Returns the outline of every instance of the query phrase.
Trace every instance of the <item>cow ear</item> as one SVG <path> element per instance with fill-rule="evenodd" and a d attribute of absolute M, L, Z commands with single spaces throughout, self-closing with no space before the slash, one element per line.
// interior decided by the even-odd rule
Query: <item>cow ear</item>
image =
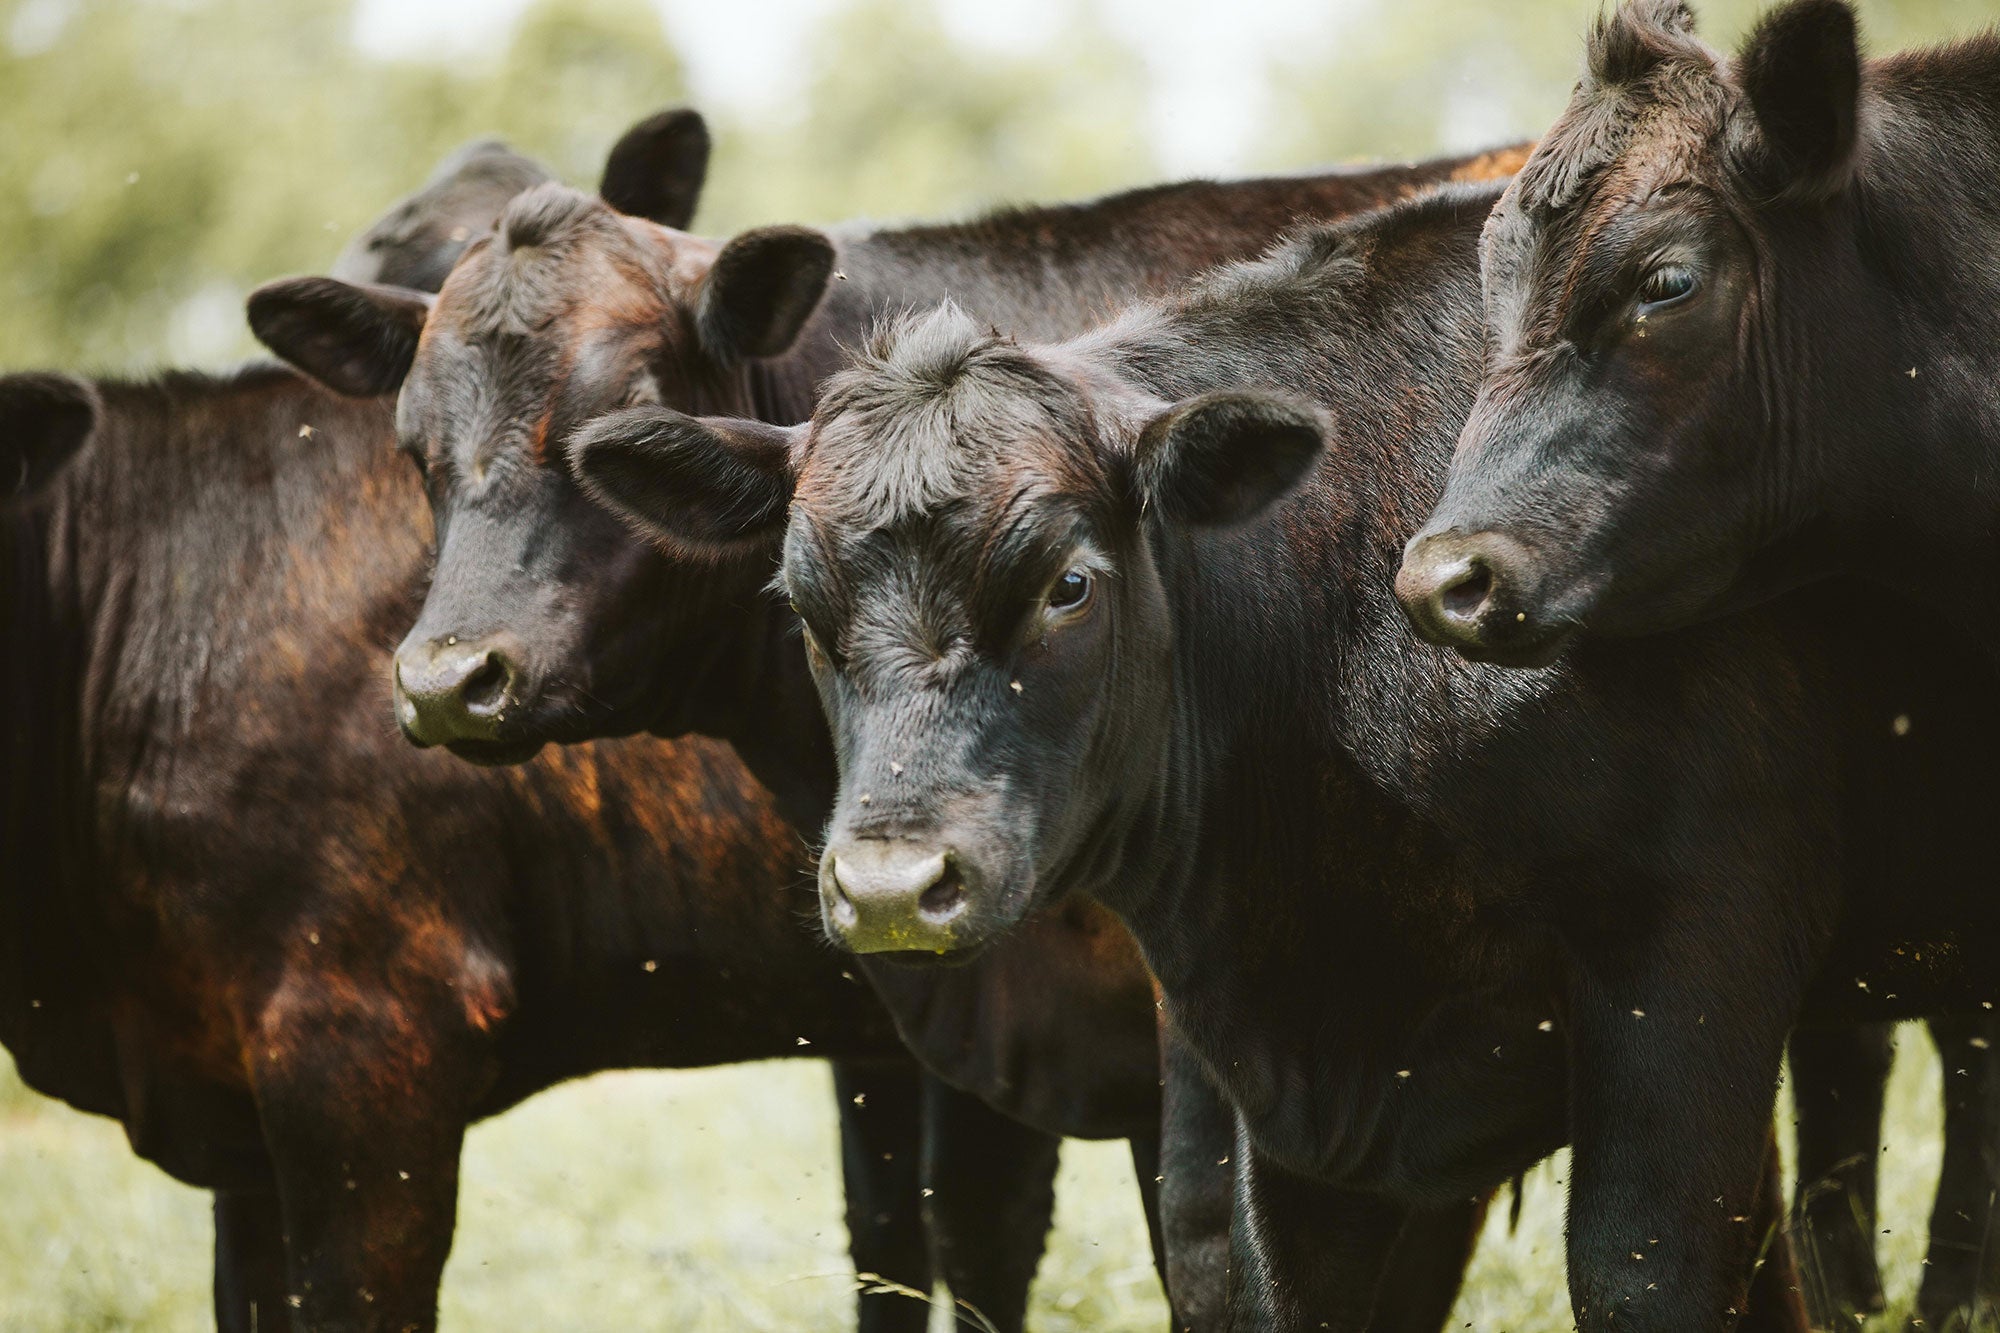
<path fill-rule="evenodd" d="M 1228 527 L 1253 519 L 1292 490 L 1307 474 L 1324 447 L 1325 419 L 1317 409 L 1294 400 L 1249 392 L 1218 392 L 1172 406 L 1144 427 L 1134 454 L 1134 475 L 1142 498 L 1171 522 L 1202 527 Z"/>
<path fill-rule="evenodd" d="M 617 211 L 684 231 L 692 222 L 705 178 L 711 147 L 710 134 L 702 116 L 691 108 L 677 108 L 654 115 L 630 128 L 611 150 L 599 186 L 599 195 Z"/>
<path fill-rule="evenodd" d="M 67 375 L 31 373 L 0 376 L 0 499 L 31 495 L 49 482 L 91 435 L 98 419 L 97 397 L 88 385 Z"/>
<path fill-rule="evenodd" d="M 412 365 L 422 329 L 433 299 L 429 294 L 405 288 L 346 283 L 322 276 L 278 280 L 254 291 L 247 302 L 251 330 L 272 352 L 342 395 L 374 398 L 397 392 Z"/>
<path fill-rule="evenodd" d="M 831 240 L 822 233 L 801 227 L 773 226 L 745 232 L 725 244 L 704 281 L 698 304 L 697 327 L 702 343 L 710 355 L 723 362 L 778 355 L 790 347 L 821 298 L 833 272 L 835 253 Z"/>
<path fill-rule="evenodd" d="M 1747 145 L 1746 166 L 1761 187 L 1773 195 L 1822 200 L 1837 191 L 1847 180 L 1856 149 L 1861 70 L 1855 15 L 1845 0 L 1796 0 L 1763 16 L 1736 58 L 1736 73 L 1754 115 L 1755 131 Z"/>
<path fill-rule="evenodd" d="M 642 533 L 681 549 L 714 556 L 774 548 L 784 529 L 793 488 L 792 445 L 807 426 L 783 428 L 756 421 L 725 418 L 695 418 L 655 405 L 628 408 L 594 420 L 573 436 L 568 448 L 571 470 L 585 491 Z"/>

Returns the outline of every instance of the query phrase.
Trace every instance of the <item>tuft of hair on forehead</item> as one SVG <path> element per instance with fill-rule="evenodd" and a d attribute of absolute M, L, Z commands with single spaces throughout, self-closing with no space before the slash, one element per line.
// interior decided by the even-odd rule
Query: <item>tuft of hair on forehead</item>
<path fill-rule="evenodd" d="M 502 213 L 482 262 L 470 266 L 466 280 L 453 283 L 452 298 L 464 301 L 468 327 L 481 333 L 529 334 L 603 293 L 601 282 L 607 264 L 613 272 L 644 281 L 645 269 L 637 244 L 613 209 L 596 197 L 551 181 L 517 195 Z"/>
<path fill-rule="evenodd" d="M 1639 136 L 1668 114 L 1686 119 L 1688 132 L 1701 138 L 1719 126 L 1728 106 L 1728 93 L 1722 79 L 1720 57 L 1696 36 L 1694 14 L 1685 0 L 1630 0 L 1600 15 L 1586 38 L 1585 69 L 1567 109 L 1540 143 L 1518 178 L 1519 203 L 1532 214 L 1549 214 L 1569 206 Z"/>
<path fill-rule="evenodd" d="M 802 488 L 872 529 L 970 497 L 995 472 L 1016 463 L 1050 481 L 1077 479 L 1096 440 L 1096 425 L 1088 400 L 1077 382 L 1039 352 L 972 318 L 951 302 L 930 310 L 899 315 L 877 324 L 850 367 L 829 379 L 818 410 Z"/>
<path fill-rule="evenodd" d="M 1703 50 L 1695 35 L 1696 17 L 1685 0 L 1629 0 L 1612 11 L 1599 13 L 1586 40 L 1586 65 L 1590 78 L 1598 84 L 1626 84 L 1640 80 L 1663 63 Z"/>

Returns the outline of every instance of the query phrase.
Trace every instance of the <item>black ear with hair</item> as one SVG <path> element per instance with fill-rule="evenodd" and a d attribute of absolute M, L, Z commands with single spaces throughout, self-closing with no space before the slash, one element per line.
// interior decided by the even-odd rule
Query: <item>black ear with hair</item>
<path fill-rule="evenodd" d="M 248 299 L 248 318 L 253 333 L 275 354 L 344 396 L 374 397 L 397 392 L 413 363 L 419 337 L 433 299 L 429 294 L 403 288 L 345 283 L 325 276 L 278 280 L 257 289 Z"/>
<path fill-rule="evenodd" d="M 89 438 L 96 426 L 98 409 L 95 394 L 86 383 L 63 374 L 29 373 L 0 376 L 0 500 L 33 494 L 48 482 Z"/>
<path fill-rule="evenodd" d="M 677 108 L 654 115 L 630 128 L 610 151 L 599 187 L 599 195 L 617 211 L 684 231 L 692 222 L 705 179 L 711 146 L 710 135 L 702 115 L 690 108 Z"/>
<path fill-rule="evenodd" d="M 1796 0 L 1763 16 L 1737 57 L 1736 75 L 1755 115 L 1756 135 L 1749 147 L 1747 167 L 1769 193 L 1814 199 L 1836 192 L 1847 178 L 1856 147 L 1861 68 L 1854 11 L 1844 0 Z"/>
<path fill-rule="evenodd" d="M 801 227 L 777 226 L 747 231 L 726 243 L 702 285 L 697 316 L 698 333 L 706 350 L 720 361 L 779 355 L 791 346 L 821 298 L 833 272 L 835 253 L 831 240 L 822 233 Z"/>
<path fill-rule="evenodd" d="M 1141 495 L 1169 521 L 1193 526 L 1226 527 L 1248 522 L 1290 492 L 1308 473 L 1324 447 L 1325 421 L 1318 409 L 1287 398 L 1250 392 L 1217 392 L 1177 404 L 1153 419 L 1143 430 L 1135 452 L 1134 473 Z"/>
<path fill-rule="evenodd" d="M 694 418 L 654 404 L 626 409 L 593 420 L 570 439 L 568 454 L 572 472 L 587 493 L 640 532 L 683 549 L 711 554 L 728 554 L 773 547 L 783 532 L 794 483 L 790 460 L 792 442 L 805 426 L 783 428 L 756 421 L 726 418 Z"/>

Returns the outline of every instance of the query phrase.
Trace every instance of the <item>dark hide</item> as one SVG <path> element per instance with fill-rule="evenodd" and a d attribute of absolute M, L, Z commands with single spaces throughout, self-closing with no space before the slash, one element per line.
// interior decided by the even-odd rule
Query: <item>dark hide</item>
<path fill-rule="evenodd" d="M 1482 667 L 1416 641 L 1388 588 L 1404 535 L 1435 498 L 1481 365 L 1476 239 L 1496 192 L 1459 189 L 1305 235 L 1263 262 L 1220 270 L 1179 301 L 1138 308 L 1104 330 L 1055 347 L 1018 344 L 949 309 L 892 326 L 829 389 L 802 443 L 781 581 L 805 621 L 842 776 L 821 874 L 822 911 L 837 938 L 893 939 L 894 922 L 857 930 L 877 901 L 907 902 L 904 930 L 937 948 L 985 948 L 1038 908 L 1088 894 L 1124 917 L 1161 984 L 1169 1018 L 1235 1109 L 1240 1327 L 1363 1328 L 1403 1219 L 1492 1188 L 1566 1139 L 1573 1145 L 1568 1253 L 1574 1316 L 1582 1329 L 1803 1328 L 1770 1142 L 1772 1096 L 1786 1035 L 1802 1014 L 1822 1022 L 1976 1008 L 2000 940 L 2000 909 L 1982 887 L 1978 781 L 1996 717 L 1982 666 L 1929 640 L 1921 671 L 1875 642 L 1822 643 L 1823 606 L 1806 604 L 1633 648 L 1598 644 L 1538 673 Z M 1305 394 L 1332 422 L 1323 464 L 1286 495 L 1298 413 L 1272 392 Z M 1240 499 L 1208 514 L 1184 502 L 1189 478 L 1263 476 L 1267 517 L 1246 524 Z"/>
<path fill-rule="evenodd" d="M 1456 176 L 1488 178 L 1517 166 L 1520 150 L 1425 165 L 1229 184 L 1193 181 L 1082 204 L 1004 213 L 970 223 L 874 231 L 849 226 L 822 237 L 790 227 L 749 232 L 724 246 L 619 218 L 584 196 L 544 189 L 517 201 L 493 241 L 467 255 L 443 291 L 398 408 L 404 445 L 426 468 L 442 541 L 432 592 L 399 657 L 422 687 L 504 682 L 495 707 L 444 709 L 415 689 L 401 720 L 411 737 L 484 761 L 514 759 L 542 744 L 645 729 L 729 738 L 802 831 L 821 828 L 834 786 L 831 758 L 790 613 L 766 588 L 776 555 L 774 526 L 760 543 L 708 524 L 695 540 L 659 550 L 591 501 L 561 467 L 564 443 L 585 424 L 619 409 L 657 405 L 789 423 L 809 416 L 818 385 L 879 313 L 954 294 L 987 319 L 1043 336 L 1079 331 L 1141 292 L 1165 289 L 1212 262 L 1255 254 L 1300 217 L 1351 212 Z M 1028 1122 L 1074 1135 L 1134 1137 L 1135 1157 L 1150 1160 L 1159 1120 L 1151 982 L 1116 922 L 1095 906 L 1079 904 L 1032 925 L 1034 939 L 950 972 L 869 966 L 912 1047 L 931 1069 Z M 464 675 L 462 655 L 437 665 L 446 644 L 491 646 L 485 674 Z M 328 366 L 300 339 L 275 348 L 313 370 Z M 347 350 L 365 356 L 375 344 L 358 336 Z M 326 300 L 327 324 L 337 324 L 340 302 Z"/>
<path fill-rule="evenodd" d="M 1484 378 L 1439 505 L 1411 542 L 1400 589 L 1423 633 L 1478 657 L 1519 664 L 1546 661 L 1575 635 L 1650 633 L 1765 599 L 1802 581 L 1846 570 L 1928 606 L 1993 648 L 2000 603 L 1937 576 L 1985 566 L 2000 531 L 2000 511 L 1986 486 L 2000 442 L 2000 35 L 1861 62 L 1852 10 L 1838 0 L 1795 0 L 1767 14 L 1732 62 L 1700 44 L 1684 6 L 1628 3 L 1592 34 L 1587 77 L 1491 220 L 1482 253 L 1488 349 Z"/>
<path fill-rule="evenodd" d="M 122 1122 L 136 1151 L 183 1181 L 217 1191 L 217 1320 L 222 1329 L 429 1329 L 452 1232 L 459 1144 L 466 1125 L 563 1080 L 605 1069 L 809 1056 L 837 1061 L 856 1267 L 928 1291 L 927 1209 L 953 1291 L 1015 1328 L 1047 1225 L 1055 1144 L 916 1074 L 877 998 L 807 931 L 794 835 L 725 744 L 641 739 L 562 751 L 527 767 L 492 772 L 414 750 L 383 725 L 388 647 L 420 598 L 427 559 L 422 498 L 392 450 L 388 405 L 339 399 L 289 370 L 263 367 L 224 380 L 177 374 L 152 383 L 87 386 L 100 415 L 89 444 L 39 501 L 0 514 L 0 623 L 13 650 L 0 659 L 7 732 L 0 786 L 0 1035 L 31 1087 Z M 924 1305 L 888 1294 L 861 1299 L 863 1329 L 922 1330 Z M 53 378 L 0 379 L 0 404 Z"/>

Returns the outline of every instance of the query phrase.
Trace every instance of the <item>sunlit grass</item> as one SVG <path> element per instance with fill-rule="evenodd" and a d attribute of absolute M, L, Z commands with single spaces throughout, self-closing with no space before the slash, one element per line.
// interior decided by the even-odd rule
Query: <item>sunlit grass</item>
<path fill-rule="evenodd" d="M 812 1333 L 847 1326 L 852 1306 L 829 1079 L 819 1064 L 791 1062 L 711 1071 L 608 1075 L 559 1089 L 473 1131 L 466 1154 L 457 1246 L 446 1277 L 442 1311 L 446 1330 L 800 1330 Z M 78 1114 L 23 1090 L 6 1069 L 0 1085 L 0 1331 L 144 1330 L 148 1333 L 208 1328 L 211 1226 L 205 1194 L 179 1186 L 132 1156 L 116 1124 Z M 1124 1145 L 1072 1143 L 1065 1148 L 1056 1230 L 1037 1283 L 1031 1327 L 1041 1333 L 1157 1333 L 1167 1325 Z M 1487 1333 L 1559 1333 L 1570 1328 L 1562 1285 L 1562 1158 L 1532 1174 L 1520 1232 L 1509 1235 L 1503 1207 L 1490 1223 L 1454 1323 Z M 1883 1261 L 1894 1310 L 1870 1330 L 1900 1329 L 1920 1271 L 1924 1219 L 1938 1163 L 1935 1055 L 1916 1029 L 1903 1032 L 1883 1165 Z"/>

